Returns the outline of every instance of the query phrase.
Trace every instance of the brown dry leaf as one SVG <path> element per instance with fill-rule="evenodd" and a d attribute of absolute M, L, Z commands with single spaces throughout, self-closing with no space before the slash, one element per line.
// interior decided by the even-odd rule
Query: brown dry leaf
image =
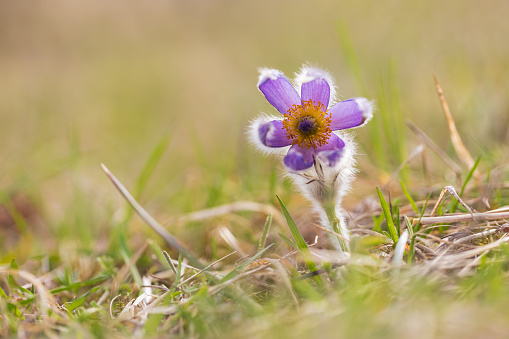
<path fill-rule="evenodd" d="M 248 271 L 255 268 L 262 266 L 271 264 L 272 263 L 268 260 L 264 258 L 265 259 L 262 259 L 255 261 L 247 266 L 245 269 L 245 271 Z"/>
<path fill-rule="evenodd" d="M 465 146 L 459 134 L 455 125 L 455 122 L 449 108 L 442 89 L 434 73 L 433 76 L 434 80 L 439 99 L 441 104 L 448 124 L 451 141 L 456 152 L 460 159 L 469 169 L 473 167 L 475 162 L 467 148 Z"/>

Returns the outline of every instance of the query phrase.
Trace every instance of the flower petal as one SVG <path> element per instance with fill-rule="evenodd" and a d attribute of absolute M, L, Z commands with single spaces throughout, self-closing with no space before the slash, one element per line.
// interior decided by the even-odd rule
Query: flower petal
<path fill-rule="evenodd" d="M 328 83 L 321 73 L 317 72 L 308 72 L 305 79 L 307 82 L 302 83 L 301 92 L 301 97 L 303 102 L 308 100 L 312 100 L 314 104 L 320 103 L 324 105 L 326 110 L 328 108 L 330 97 L 330 87 Z"/>
<path fill-rule="evenodd" d="M 332 131 L 338 130 L 359 127 L 367 123 L 373 117 L 373 107 L 371 102 L 364 98 L 355 98 L 336 103 L 329 111 L 331 114 L 331 125 L 330 127 Z"/>
<path fill-rule="evenodd" d="M 260 140 L 265 146 L 270 147 L 283 147 L 291 145 L 291 141 L 287 136 L 286 130 L 283 128 L 283 124 L 282 120 L 274 120 L 269 122 L 259 125 L 258 130 L 258 135 Z"/>
<path fill-rule="evenodd" d="M 285 114 L 293 105 L 300 105 L 301 103 L 300 96 L 290 83 L 288 79 L 280 71 L 273 69 L 262 69 L 259 76 L 258 87 L 264 95 L 269 103 L 275 107 L 281 114 Z"/>
<path fill-rule="evenodd" d="M 342 156 L 345 145 L 344 141 L 335 134 L 331 134 L 331 135 L 326 145 L 318 147 L 315 151 L 317 154 L 319 159 L 325 163 L 330 167 L 334 167 L 338 163 Z"/>
<path fill-rule="evenodd" d="M 305 170 L 309 168 L 313 165 L 313 158 L 312 153 L 309 149 L 300 147 L 296 144 L 291 147 L 286 155 L 283 160 L 285 166 L 289 169 L 293 171 L 300 171 Z"/>
<path fill-rule="evenodd" d="M 278 147 L 274 146 L 272 147 L 266 145 L 267 141 L 263 125 L 268 125 L 265 128 L 269 137 L 269 144 L 275 145 L 275 141 L 273 140 L 276 136 L 272 135 L 270 130 L 274 128 L 274 133 L 278 135 L 278 131 L 273 127 L 271 126 L 271 122 L 274 121 L 281 120 L 279 115 L 275 116 L 260 115 L 256 119 L 252 120 L 247 133 L 251 144 L 259 151 L 267 155 L 275 155 L 284 156 L 287 152 L 287 147 Z"/>

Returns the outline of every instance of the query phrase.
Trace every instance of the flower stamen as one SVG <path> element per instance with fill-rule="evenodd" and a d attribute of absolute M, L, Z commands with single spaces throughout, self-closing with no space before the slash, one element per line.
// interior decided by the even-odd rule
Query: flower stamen
<path fill-rule="evenodd" d="M 325 106 L 319 102 L 315 104 L 312 100 L 302 101 L 302 105 L 294 105 L 284 114 L 283 127 L 286 131 L 288 139 L 292 141 L 292 144 L 297 144 L 302 147 L 310 149 L 312 147 L 315 149 L 320 146 L 326 144 L 332 132 L 330 128 L 331 120 L 330 114 Z"/>

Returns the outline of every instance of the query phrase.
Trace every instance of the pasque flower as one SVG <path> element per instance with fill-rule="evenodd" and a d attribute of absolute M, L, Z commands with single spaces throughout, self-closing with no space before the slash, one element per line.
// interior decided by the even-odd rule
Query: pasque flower
<path fill-rule="evenodd" d="M 348 189 L 353 178 L 356 148 L 351 135 L 342 131 L 364 125 L 371 119 L 373 110 L 371 102 L 364 98 L 355 98 L 335 103 L 335 88 L 331 77 L 323 70 L 304 66 L 295 78 L 295 88 L 281 71 L 273 69 L 261 69 L 258 83 L 258 87 L 271 105 L 282 114 L 278 116 L 262 115 L 253 122 L 250 129 L 251 140 L 262 152 L 284 154 L 283 162 L 296 187 L 311 201 L 319 214 L 323 225 L 338 235 L 330 237 L 333 245 L 341 252 L 348 252 L 349 233 L 341 209 L 341 199 Z"/>
<path fill-rule="evenodd" d="M 264 116 L 256 120 L 252 127 L 252 140 L 266 152 L 278 151 L 275 149 L 291 146 L 283 161 L 286 167 L 291 171 L 302 171 L 312 167 L 316 156 L 327 165 L 333 167 L 338 163 L 341 157 L 345 143 L 338 135 L 336 131 L 358 127 L 368 122 L 372 116 L 372 105 L 366 98 L 355 98 L 331 104 L 334 99 L 334 87 L 331 77 L 323 70 L 303 66 L 295 81 L 297 89 L 300 89 L 300 95 L 281 71 L 273 69 L 261 69 L 258 83 L 258 87 L 269 103 L 283 115 L 279 117 L 270 117 Z"/>

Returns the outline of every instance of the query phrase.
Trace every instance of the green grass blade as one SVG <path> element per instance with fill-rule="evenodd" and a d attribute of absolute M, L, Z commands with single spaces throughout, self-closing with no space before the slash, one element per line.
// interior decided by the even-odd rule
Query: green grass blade
<path fill-rule="evenodd" d="M 0 297 L 6 298 L 7 300 L 7 295 L 4 290 L 3 290 L 1 286 L 0 287 Z"/>
<path fill-rule="evenodd" d="M 283 234 L 282 233 L 278 233 L 278 234 L 283 241 L 284 241 L 291 247 L 296 251 L 300 251 L 299 250 L 297 246 L 291 239 L 287 237 Z"/>
<path fill-rule="evenodd" d="M 400 184 L 402 188 L 404 194 L 407 199 L 411 205 L 416 215 L 419 215 L 419 211 L 417 206 L 414 200 L 409 193 L 403 181 L 400 181 Z"/>
<path fill-rule="evenodd" d="M 380 233 L 382 232 L 382 224 L 384 217 L 383 215 L 377 216 L 373 215 L 372 217 L 373 223 L 373 231 Z"/>
<path fill-rule="evenodd" d="M 71 312 L 84 303 L 89 294 L 90 294 L 96 291 L 101 287 L 97 286 L 96 286 L 81 296 L 74 300 L 71 304 L 66 307 L 68 311 L 72 311 Z"/>
<path fill-rule="evenodd" d="M 179 254 L 178 260 L 178 264 L 176 270 L 176 276 L 175 280 L 170 289 L 170 294 L 174 292 L 177 287 L 180 283 L 180 281 L 182 277 L 182 254 Z"/>
<path fill-rule="evenodd" d="M 130 266 L 131 277 L 132 276 L 135 282 L 138 286 L 140 289 L 143 284 L 142 283 L 142 279 L 140 274 L 135 264 L 134 264 Z M 130 264 L 131 259 L 129 255 L 130 254 L 125 251 L 121 250 L 120 254 L 124 261 L 126 265 Z"/>
<path fill-rule="evenodd" d="M 317 266 L 312 259 L 310 251 L 296 224 L 283 203 L 277 194 L 276 195 L 278 200 L 281 208 L 285 217 L 291 233 L 294 239 L 300 253 L 304 259 L 305 262 L 311 272 L 314 272 L 318 270 Z M 322 276 L 313 276 L 314 280 L 316 281 L 319 286 L 323 286 Z"/>
<path fill-rule="evenodd" d="M 292 235 L 298 248 L 301 250 L 306 250 L 310 251 L 296 224 L 283 203 L 280 199 L 276 194 L 276 196 L 282 209 L 284 215 L 286 219 Z"/>
<path fill-rule="evenodd" d="M 346 22 L 341 20 L 336 22 L 336 30 L 344 59 L 352 75 L 361 96 L 370 97 L 362 75 L 362 68 L 360 63 Z M 384 143 L 379 141 L 388 139 L 383 134 L 383 129 L 379 125 L 382 121 L 383 114 L 377 114 L 374 118 L 374 122 L 370 123 L 367 127 L 369 131 L 370 141 L 370 146 L 373 150 L 372 154 L 373 154 L 378 165 L 387 171 L 388 164 L 387 153 Z M 381 112 L 381 108 L 378 104 L 378 111 Z M 380 105 L 380 99 L 376 102 Z"/>
<path fill-rule="evenodd" d="M 17 306 L 11 303 L 7 303 L 7 307 L 8 311 L 16 317 L 18 318 L 25 319 L 22 312 L 21 311 Z"/>
<path fill-rule="evenodd" d="M 419 216 L 418 222 L 416 224 L 414 228 L 414 232 L 418 232 L 420 229 L 420 222 L 426 210 L 429 200 L 431 196 L 431 193 L 429 193 L 425 203 L 421 212 Z"/>
<path fill-rule="evenodd" d="M 481 156 L 479 156 L 476 161 L 472 168 L 469 172 L 464 182 L 461 190 L 460 195 L 463 194 L 466 187 L 468 183 L 472 177 L 480 162 L 481 158 Z"/>
<path fill-rule="evenodd" d="M 387 224 L 390 237 L 393 241 L 395 245 L 396 244 L 398 240 L 398 236 L 396 228 L 394 224 L 389 206 L 386 201 L 382 193 L 378 187 L 376 187 L 380 202 L 383 211 Z"/>
<path fill-rule="evenodd" d="M 465 190 L 468 183 L 471 179 L 480 162 L 481 158 L 481 156 L 479 156 L 476 161 L 475 163 L 467 175 L 467 176 L 462 186 L 459 196 L 461 198 Z M 454 202 L 451 207 L 450 212 L 450 213 L 454 213 L 458 206 L 459 201 L 455 199 Z"/>
<path fill-rule="evenodd" d="M 398 164 L 404 162 L 408 155 L 406 143 L 407 143 L 407 139 L 405 135 L 405 119 L 401 107 L 400 90 L 398 80 L 398 66 L 396 58 L 391 58 L 389 64 L 389 84 L 388 82 L 391 119 L 393 124 L 392 129 L 394 136 L 395 143 L 393 151 L 398 156 L 397 160 Z M 408 181 L 408 167 L 404 165 L 399 174 L 403 181 Z"/>
<path fill-rule="evenodd" d="M 397 234 L 401 234 L 400 223 L 400 215 L 399 206 L 395 206 L 397 207 L 394 207 L 395 211 L 393 214 L 395 214 L 395 217 L 393 219 L 397 230 Z"/>
<path fill-rule="evenodd" d="M 360 92 L 362 96 L 367 96 L 367 92 L 366 87 L 363 80 L 362 74 L 362 70 L 350 35 L 348 29 L 347 23 L 344 21 L 337 21 L 336 24 L 336 29 L 341 47 L 342 52 L 349 69 L 352 73 L 356 82 L 357 87 Z"/>
<path fill-rule="evenodd" d="M 144 333 L 143 337 L 147 338 L 151 338 L 156 336 L 158 330 L 162 320 L 164 316 L 164 312 L 153 313 L 149 315 L 145 323 L 144 329 Z M 172 299 L 172 295 L 168 292 L 160 303 L 161 306 L 167 306 L 171 303 Z"/>
<path fill-rule="evenodd" d="M 266 220 L 259 243 L 258 247 L 258 251 L 261 251 L 265 246 L 268 233 L 272 224 L 273 214 L 271 214 L 273 213 L 269 214 Z"/>
<path fill-rule="evenodd" d="M 411 237 L 414 233 L 414 229 L 411 222 L 410 222 L 409 218 L 405 215 L 404 214 L 404 218 L 408 231 L 409 229 L 409 234 Z"/>
<path fill-rule="evenodd" d="M 166 251 L 162 251 L 164 257 L 167 263 L 174 273 L 176 277 L 178 274 L 177 269 L 173 263 L 173 262 L 170 256 Z"/>
<path fill-rule="evenodd" d="M 149 238 L 148 243 L 154 255 L 156 256 L 158 260 L 163 266 L 167 268 L 171 268 L 171 266 L 167 262 L 166 258 L 163 253 L 163 249 L 154 241 L 151 238 L 150 240 Z"/>
<path fill-rule="evenodd" d="M 65 286 L 55 288 L 50 291 L 52 294 L 56 294 L 65 291 L 72 290 L 76 290 L 83 287 L 98 284 L 103 282 L 110 278 L 107 276 L 99 276 L 82 282 L 78 282 Z"/>
<path fill-rule="evenodd" d="M 7 277 L 9 286 L 12 288 L 16 288 L 19 286 L 17 282 L 14 279 L 11 274 L 8 274 Z M 17 270 L 18 270 L 18 266 L 16 262 L 16 259 L 12 259 L 12 260 L 9 267 L 12 269 Z"/>
<path fill-rule="evenodd" d="M 137 199 L 139 199 L 149 180 L 151 176 L 167 149 L 169 145 L 171 140 L 170 136 L 166 135 L 157 145 L 147 160 L 138 176 L 133 188 L 133 196 Z M 131 218 L 134 212 L 132 209 L 127 209 L 122 224 L 127 224 Z"/>
<path fill-rule="evenodd" d="M 410 243 L 408 255 L 407 262 L 408 265 L 411 265 L 414 259 L 415 253 L 415 240 L 416 236 L 414 234 L 411 238 L 411 243 Z"/>
<path fill-rule="evenodd" d="M 157 166 L 168 148 L 171 140 L 171 136 L 165 135 L 152 152 L 150 156 L 141 171 L 134 185 L 133 190 L 133 194 L 137 199 L 141 195 L 154 171 Z"/>

